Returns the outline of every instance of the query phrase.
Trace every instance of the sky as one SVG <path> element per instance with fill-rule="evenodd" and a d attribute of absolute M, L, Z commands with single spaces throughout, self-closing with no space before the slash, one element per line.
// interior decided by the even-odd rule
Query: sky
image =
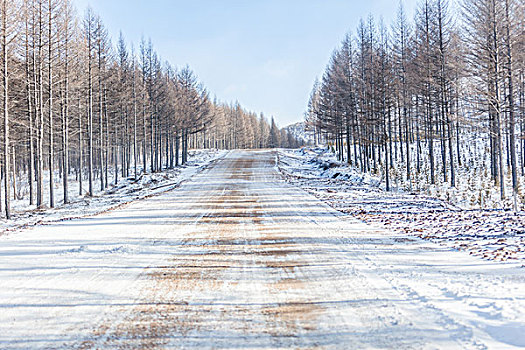
<path fill-rule="evenodd" d="M 348 32 L 354 32 L 360 19 L 372 14 L 378 19 L 382 17 L 388 25 L 395 19 L 399 4 L 399 0 L 147 0 L 73 0 L 80 15 L 90 6 L 100 15 L 115 44 L 121 30 L 129 46 L 132 42 L 137 48 L 142 37 L 151 38 L 155 49 L 163 59 L 178 67 L 189 65 L 213 97 L 226 102 L 238 101 L 245 109 L 270 117 L 274 116 L 280 127 L 303 120 L 309 96 L 315 79 L 321 76 L 332 52 Z M 413 16 L 416 0 L 403 0 L 409 18 Z"/>

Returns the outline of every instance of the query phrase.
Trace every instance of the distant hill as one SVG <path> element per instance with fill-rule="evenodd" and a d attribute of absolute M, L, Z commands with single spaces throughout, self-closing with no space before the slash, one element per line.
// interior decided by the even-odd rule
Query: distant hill
<path fill-rule="evenodd" d="M 288 132 L 295 138 L 305 145 L 312 145 L 314 144 L 314 140 L 313 135 L 311 132 L 307 132 L 305 129 L 305 122 L 298 122 L 293 124 L 292 124 L 285 127 L 283 129 Z"/>

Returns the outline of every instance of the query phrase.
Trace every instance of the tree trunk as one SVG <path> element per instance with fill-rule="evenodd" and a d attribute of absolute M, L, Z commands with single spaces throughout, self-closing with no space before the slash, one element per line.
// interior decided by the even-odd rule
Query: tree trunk
<path fill-rule="evenodd" d="M 2 5 L 2 46 L 3 80 L 3 106 L 4 128 L 4 179 L 5 197 L 4 195 L 5 203 L 5 214 L 7 219 L 11 219 L 10 204 L 10 186 L 9 182 L 10 166 L 10 156 L 9 152 L 10 142 L 9 138 L 10 134 L 9 127 L 9 95 L 8 62 L 7 25 L 7 0 L 3 0 Z"/>
<path fill-rule="evenodd" d="M 54 144 L 53 106 L 53 93 L 54 89 L 53 84 L 53 71 L 52 52 L 53 54 L 52 45 L 53 41 L 52 40 L 52 0 L 49 0 L 48 3 L 49 8 L 48 9 L 49 14 L 48 23 L 48 41 L 48 73 L 49 95 L 48 105 L 49 117 L 49 190 L 50 190 L 49 194 L 50 208 L 54 208 L 55 205 L 54 200 L 54 178 L 53 174 L 54 168 Z"/>
<path fill-rule="evenodd" d="M 79 127 L 78 136 L 79 145 L 78 152 L 78 170 L 79 192 L 79 196 L 83 196 L 83 191 L 82 187 L 83 183 L 83 152 L 82 131 L 83 133 L 82 126 L 82 111 L 81 98 L 79 95 L 78 102 L 78 129 Z"/>
<path fill-rule="evenodd" d="M 509 139 L 510 146 L 509 144 L 513 192 L 514 196 L 516 197 L 518 190 L 517 166 L 516 153 L 515 128 L 514 103 L 514 90 L 513 85 L 512 62 L 512 50 L 510 30 L 511 25 L 510 21 L 509 6 L 509 0 L 505 0 L 505 15 L 506 39 L 507 61 L 506 70 L 508 90 L 508 95 Z"/>

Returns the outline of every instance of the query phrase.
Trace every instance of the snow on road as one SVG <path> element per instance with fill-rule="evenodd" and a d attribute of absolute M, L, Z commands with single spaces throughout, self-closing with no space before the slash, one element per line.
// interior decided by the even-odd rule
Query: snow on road
<path fill-rule="evenodd" d="M 275 153 L 268 151 L 233 152 L 176 189 L 97 216 L 42 226 L 0 237 L 0 348 L 377 348 L 508 349 L 525 347 L 525 273 L 515 264 L 490 262 L 417 238 L 377 229 L 336 211 L 301 189 L 287 184 L 275 169 Z"/>

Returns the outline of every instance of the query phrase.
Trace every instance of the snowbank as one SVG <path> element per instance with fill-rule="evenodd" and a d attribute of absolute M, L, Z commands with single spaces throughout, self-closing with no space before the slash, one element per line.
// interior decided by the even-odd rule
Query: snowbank
<path fill-rule="evenodd" d="M 472 255 L 492 260 L 513 262 L 519 264 L 525 264 L 525 215 L 509 211 L 495 210 L 463 209 L 445 201 L 426 195 L 402 191 L 386 192 L 381 184 L 380 178 L 361 173 L 358 169 L 337 161 L 332 153 L 322 148 L 304 148 L 300 150 L 279 150 L 278 155 L 278 166 L 281 172 L 290 183 L 299 186 L 340 211 L 364 221 L 395 232 L 402 232 L 436 242 L 455 249 L 468 251 Z"/>
<path fill-rule="evenodd" d="M 211 150 L 194 150 L 189 152 L 189 159 L 186 165 L 156 173 L 141 174 L 136 180 L 133 176 L 120 179 L 116 185 L 112 184 L 106 191 L 95 193 L 94 197 L 78 196 L 78 184 L 71 182 L 69 194 L 72 202 L 68 204 L 59 204 L 56 208 L 37 209 L 33 206 L 28 206 L 28 199 L 13 201 L 13 216 L 12 220 L 0 219 L 0 235 L 17 230 L 21 228 L 45 223 L 95 215 L 121 206 L 133 201 L 138 200 L 167 191 L 176 187 L 181 183 L 207 167 L 211 163 L 224 156 L 228 151 Z M 61 198 L 63 191 L 60 183 L 56 180 L 57 186 L 56 198 Z M 99 184 L 95 181 L 95 186 Z"/>

